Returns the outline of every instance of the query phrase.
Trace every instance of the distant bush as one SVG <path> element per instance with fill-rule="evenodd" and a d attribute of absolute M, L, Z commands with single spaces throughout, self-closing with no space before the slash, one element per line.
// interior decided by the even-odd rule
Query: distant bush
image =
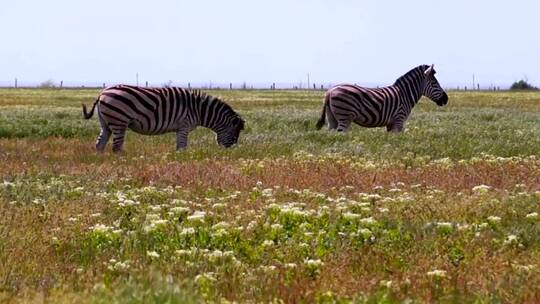
<path fill-rule="evenodd" d="M 169 88 L 173 86 L 173 81 L 171 80 L 168 81 L 162 84 L 162 87 L 165 88 Z"/>
<path fill-rule="evenodd" d="M 539 89 L 535 87 L 530 84 L 525 80 L 520 80 L 516 82 L 515 82 L 511 85 L 510 90 L 536 90 Z"/>
<path fill-rule="evenodd" d="M 42 88 L 52 88 L 56 87 L 56 86 L 55 82 L 51 79 L 45 81 L 41 83 L 40 83 L 39 87 Z"/>

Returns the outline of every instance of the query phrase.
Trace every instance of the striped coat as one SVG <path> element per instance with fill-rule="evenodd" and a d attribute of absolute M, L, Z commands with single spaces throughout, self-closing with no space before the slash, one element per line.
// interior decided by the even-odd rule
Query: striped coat
<path fill-rule="evenodd" d="M 445 105 L 448 101 L 448 96 L 442 88 L 435 77 L 433 66 L 422 65 L 413 69 L 396 80 L 393 85 L 381 88 L 367 88 L 349 84 L 339 85 L 332 88 L 326 93 L 322 112 L 316 127 L 320 129 L 327 119 L 329 128 L 341 132 L 347 130 L 352 122 L 364 127 L 381 127 L 386 126 L 387 131 L 398 132 L 403 131 L 405 123 L 413 108 L 422 96 L 426 96 L 441 106 Z"/>
<path fill-rule="evenodd" d="M 138 133 L 150 135 L 161 134 L 168 132 L 176 132 L 177 138 L 177 149 L 187 148 L 187 138 L 189 133 L 198 126 L 210 128 L 217 134 L 217 141 L 221 146 L 229 147 L 238 141 L 239 133 L 244 127 L 244 121 L 231 107 L 217 98 L 205 94 L 198 91 L 193 91 L 175 87 L 169 88 L 145 88 L 126 85 L 117 85 L 103 90 L 98 97 L 89 114 L 85 105 L 83 103 L 83 112 L 85 119 L 90 119 L 96 107 L 101 127 L 101 131 L 96 142 L 97 151 L 103 151 L 111 134 L 113 138 L 113 151 L 118 152 L 122 150 L 125 133 L 128 128 Z"/>

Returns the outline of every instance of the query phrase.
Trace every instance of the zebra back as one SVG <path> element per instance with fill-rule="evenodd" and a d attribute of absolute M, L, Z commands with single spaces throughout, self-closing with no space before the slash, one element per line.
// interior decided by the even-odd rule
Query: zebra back
<path fill-rule="evenodd" d="M 447 104 L 448 98 L 435 77 L 433 66 L 421 65 L 411 70 L 396 80 L 393 85 L 381 88 L 368 88 L 350 84 L 344 84 L 333 87 L 326 93 L 324 105 L 321 115 L 316 127 L 321 128 L 325 120 L 328 120 L 329 128 L 339 131 L 347 131 L 352 121 L 364 127 L 376 127 L 385 126 L 390 130 L 402 130 L 404 123 L 411 111 L 422 95 L 431 99 L 439 105 Z"/>

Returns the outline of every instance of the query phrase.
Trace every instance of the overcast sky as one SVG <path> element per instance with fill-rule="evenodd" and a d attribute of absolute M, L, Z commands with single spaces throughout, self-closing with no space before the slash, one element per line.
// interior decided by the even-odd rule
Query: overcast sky
<path fill-rule="evenodd" d="M 312 82 L 321 83 L 353 82 L 366 85 L 389 85 L 398 77 L 419 64 L 434 64 L 442 86 L 471 85 L 473 72 L 480 85 L 487 86 L 491 84 L 506 86 L 524 77 L 540 87 L 540 1 L 536 0 L 457 0 L 447 1 L 423 0 L 372 0 L 368 1 L 338 0 L 278 0 L 266 1 L 244 0 L 208 0 L 186 1 L 158 0 L 147 1 L 109 0 L 78 1 L 70 0 L 2 0 L 0 7 L 0 85 L 12 84 L 15 77 L 21 82 L 39 83 L 48 79 L 69 83 L 135 83 L 137 72 L 141 83 L 147 80 L 154 84 L 162 84 L 170 80 L 176 83 L 242 83 L 305 83 L 309 72 Z"/>

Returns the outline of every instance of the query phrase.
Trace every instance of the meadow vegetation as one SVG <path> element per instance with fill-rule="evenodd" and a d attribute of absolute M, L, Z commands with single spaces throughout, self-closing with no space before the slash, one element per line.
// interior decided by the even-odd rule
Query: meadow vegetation
<path fill-rule="evenodd" d="M 345 134 L 315 129 L 324 93 L 320 91 L 210 91 L 232 105 L 246 119 L 246 130 L 241 134 L 239 144 L 229 149 L 219 148 L 211 131 L 199 129 L 190 135 L 188 150 L 175 152 L 175 135 L 145 136 L 128 131 L 124 154 L 112 155 L 110 142 L 106 153 L 96 154 L 93 145 L 100 129 L 96 118 L 83 120 L 80 103 L 92 104 L 99 92 L 93 89 L 1 89 L 0 100 L 0 302 L 121 303 L 257 302 L 382 303 L 418 302 L 469 303 L 540 302 L 540 92 L 449 92 L 449 106 L 439 107 L 424 98 L 414 110 L 402 134 L 388 134 L 383 128 L 369 129 L 354 126 Z"/>

